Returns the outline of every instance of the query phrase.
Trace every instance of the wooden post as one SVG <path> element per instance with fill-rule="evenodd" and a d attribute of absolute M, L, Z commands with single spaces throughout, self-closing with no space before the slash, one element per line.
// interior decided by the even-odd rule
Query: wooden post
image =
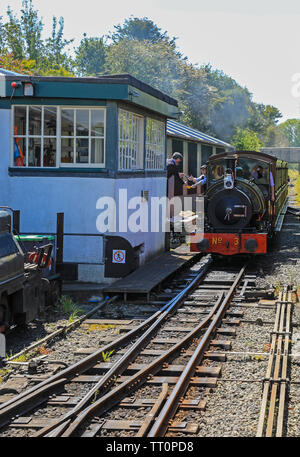
<path fill-rule="evenodd" d="M 64 213 L 57 213 L 57 229 L 56 233 L 57 239 L 57 244 L 56 251 L 57 249 L 56 258 L 56 263 L 58 264 L 62 264 L 63 262 L 63 253 L 64 233 Z"/>
<path fill-rule="evenodd" d="M 14 210 L 13 213 L 13 233 L 19 234 L 20 232 L 20 210 Z"/>

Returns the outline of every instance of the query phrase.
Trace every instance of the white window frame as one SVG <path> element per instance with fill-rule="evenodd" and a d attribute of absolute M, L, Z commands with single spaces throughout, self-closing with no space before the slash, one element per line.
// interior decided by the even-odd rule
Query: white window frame
<path fill-rule="evenodd" d="M 144 117 L 133 112 L 119 107 L 118 112 L 118 170 L 125 172 L 135 170 L 133 171 L 144 170 Z M 137 139 L 133 138 L 128 140 L 127 136 L 123 137 L 122 132 L 122 125 L 120 122 L 120 116 L 121 114 L 125 115 L 128 121 L 132 116 L 132 119 L 135 119 L 137 123 Z M 134 144 L 137 146 L 136 166 L 133 166 L 132 163 L 134 159 L 133 150 L 129 147 L 129 143 Z M 125 150 L 121 155 L 121 142 L 128 144 L 125 146 Z M 130 126 L 131 134 L 134 134 L 132 123 Z"/>
<path fill-rule="evenodd" d="M 147 116 L 146 121 L 146 141 L 145 164 L 145 170 L 150 171 L 163 171 L 165 168 L 166 144 L 166 125 L 164 121 L 158 120 Z M 156 140 L 152 137 L 148 138 L 148 125 L 150 128 L 151 124 L 156 125 L 160 128 L 162 128 L 162 136 L 158 133 L 158 129 L 156 133 L 157 136 Z M 155 166 L 159 160 L 160 162 L 160 166 Z M 156 141 L 162 138 L 162 142 Z M 152 157 L 150 158 L 149 156 L 152 152 Z"/>
<path fill-rule="evenodd" d="M 11 168 L 19 169 L 44 170 L 53 170 L 61 168 L 105 168 L 106 162 L 106 107 L 80 106 L 66 105 L 68 106 L 56 105 L 42 105 L 38 104 L 34 105 L 22 105 L 17 104 L 12 106 L 11 115 L 11 133 L 10 138 L 11 142 L 10 165 Z M 61 136 L 61 110 L 72 109 L 76 110 L 81 109 L 89 111 L 89 137 L 77 137 L 84 139 L 88 138 L 89 142 L 89 162 L 91 157 L 91 139 L 103 139 L 104 143 L 104 163 L 94 163 L 96 164 L 86 163 L 81 164 L 77 163 L 61 163 L 61 138 L 74 138 L 74 162 L 76 158 L 76 123 L 74 126 L 74 136 L 71 137 Z M 19 167 L 14 165 L 14 140 L 15 136 L 14 131 L 14 127 L 15 107 L 26 107 L 26 135 L 17 135 L 18 138 L 25 138 L 26 152 L 26 159 L 24 167 Z M 44 138 L 56 138 L 56 165 L 52 167 L 43 167 L 43 156 Z M 42 118 L 41 135 L 29 135 L 29 107 L 34 106 L 38 106 L 42 108 Z M 57 127 L 56 136 L 44 136 L 44 108 L 57 108 Z M 33 166 L 28 166 L 28 153 L 29 139 L 31 138 L 41 138 L 41 166 L 37 167 Z M 91 110 L 104 110 L 104 136 L 94 136 L 90 135 L 91 131 Z M 76 121 L 76 114 L 75 117 L 75 123 Z"/>
<path fill-rule="evenodd" d="M 60 153 L 59 155 L 60 159 L 59 166 L 63 168 L 67 167 L 68 168 L 105 168 L 106 156 L 106 111 L 105 107 L 96 107 L 74 106 L 69 105 L 67 106 L 59 106 L 59 128 L 60 134 L 59 143 L 60 141 L 59 149 Z M 89 110 L 89 136 L 76 136 L 76 110 Z M 91 136 L 91 110 L 104 110 L 104 136 Z M 74 110 L 74 136 L 65 136 L 61 135 L 61 110 Z M 103 139 L 104 143 L 104 148 L 103 152 L 104 156 L 104 163 L 96 163 L 94 164 L 90 163 L 91 155 L 91 139 Z M 68 138 L 74 140 L 74 148 L 73 152 L 74 156 L 73 159 L 73 163 L 61 163 L 61 140 Z M 89 162 L 80 164 L 76 162 L 76 139 L 88 139 L 89 148 L 88 157 Z"/>
<path fill-rule="evenodd" d="M 59 108 L 55 105 L 13 105 L 11 115 L 11 159 L 10 161 L 11 167 L 19 169 L 25 168 L 28 169 L 47 169 L 52 170 L 57 168 L 58 152 L 58 109 L 56 113 L 56 121 L 57 125 L 56 136 L 52 136 L 48 135 L 44 136 L 44 108 Z M 56 165 L 52 167 L 44 167 L 43 165 L 44 153 L 44 138 L 51 138 L 56 139 Z M 29 140 L 33 138 L 41 139 L 41 166 L 28 166 L 28 162 Z M 41 135 L 33 135 L 29 134 L 29 109 L 31 106 L 33 107 L 37 106 L 42 108 L 41 119 Z M 22 107 L 26 108 L 26 131 L 25 135 L 15 135 L 14 130 L 14 119 L 15 107 Z M 25 156 L 25 167 L 18 167 L 14 165 L 14 138 L 25 138 L 25 149 L 26 147 Z"/>

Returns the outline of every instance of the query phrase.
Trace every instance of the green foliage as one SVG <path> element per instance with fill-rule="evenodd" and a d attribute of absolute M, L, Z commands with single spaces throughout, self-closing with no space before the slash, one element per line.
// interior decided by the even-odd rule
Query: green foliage
<path fill-rule="evenodd" d="M 259 151 L 263 144 L 259 139 L 256 133 L 248 129 L 244 129 L 238 128 L 236 133 L 233 137 L 232 140 L 232 144 L 234 145 L 237 150 L 254 151 Z"/>
<path fill-rule="evenodd" d="M 149 41 L 155 43 L 162 41 L 167 41 L 173 44 L 176 42 L 174 37 L 171 41 L 168 36 L 166 31 L 162 33 L 161 29 L 151 20 L 146 17 L 143 18 L 131 17 L 124 21 L 123 25 L 117 24 L 119 25 L 114 26 L 115 32 L 109 36 L 115 43 L 119 42 L 123 40 L 128 40 Z"/>
<path fill-rule="evenodd" d="M 111 45 L 108 50 L 105 66 L 106 73 L 129 73 L 147 83 L 171 95 L 175 90 L 179 82 L 179 75 L 181 71 L 182 64 L 179 54 L 175 53 L 173 49 L 168 43 L 164 41 L 153 43 L 145 42 L 137 40 L 131 40 L 125 39 Z"/>
<path fill-rule="evenodd" d="M 300 120 L 298 119 L 289 119 L 278 126 L 282 135 L 286 138 L 289 147 L 300 147 Z"/>
<path fill-rule="evenodd" d="M 298 120 L 290 120 L 278 126 L 278 121 L 281 117 L 279 110 L 271 105 L 256 104 L 252 99 L 252 95 L 247 88 L 241 86 L 232 78 L 219 70 L 212 69 L 211 65 L 197 66 L 190 64 L 176 47 L 176 38 L 172 38 L 148 17 L 137 18 L 132 16 L 114 27 L 114 31 L 110 36 L 88 37 L 85 33 L 75 52 L 75 57 L 71 56 L 69 48 L 73 40 L 67 40 L 64 36 L 64 19 L 53 17 L 52 31 L 49 37 L 43 38 L 44 24 L 33 4 L 33 0 L 22 0 L 22 7 L 20 13 L 16 15 L 9 7 L 7 12 L 8 18 L 5 23 L 0 16 L 0 67 L 24 74 L 58 76 L 95 76 L 105 74 L 115 74 L 128 73 L 177 99 L 183 113 L 180 120 L 190 126 L 234 144 L 241 149 L 257 150 L 263 143 L 269 146 L 300 145 L 300 129 Z"/>
<path fill-rule="evenodd" d="M 85 33 L 84 36 L 80 43 L 79 47 L 75 50 L 76 54 L 75 65 L 79 75 L 84 75 L 93 76 L 100 75 L 104 73 L 104 69 L 107 51 L 107 47 L 105 44 L 103 36 L 99 38 L 95 37 L 88 38 Z"/>
<path fill-rule="evenodd" d="M 66 296 L 62 296 L 60 300 L 60 305 L 64 313 L 70 313 L 70 315 L 67 322 L 71 323 L 73 322 L 80 317 L 83 313 L 82 309 L 75 303 L 73 301 L 70 297 Z"/>
<path fill-rule="evenodd" d="M 66 54 L 66 47 L 74 40 L 68 40 L 64 39 L 64 19 L 53 17 L 52 35 L 43 41 L 42 34 L 44 27 L 42 20 L 38 15 L 38 11 L 34 8 L 32 0 L 22 0 L 22 8 L 18 16 L 8 7 L 7 13 L 8 19 L 5 24 L 0 17 L 0 53 L 1 57 L 6 56 L 6 69 L 22 73 L 25 66 L 25 74 L 53 75 L 72 76 L 73 61 L 71 57 Z M 21 62 L 20 69 L 15 69 L 16 60 Z M 11 65 L 9 68 L 9 60 L 11 60 Z"/>
<path fill-rule="evenodd" d="M 112 351 L 108 352 L 102 352 L 102 358 L 104 362 L 108 362 L 110 361 L 110 357 L 113 355 L 114 351 L 113 349 Z"/>

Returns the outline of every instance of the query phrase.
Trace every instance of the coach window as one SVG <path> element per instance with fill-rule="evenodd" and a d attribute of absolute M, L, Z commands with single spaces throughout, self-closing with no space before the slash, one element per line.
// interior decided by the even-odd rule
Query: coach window
<path fill-rule="evenodd" d="M 118 121 L 119 149 L 119 170 L 134 170 L 143 169 L 144 133 L 144 118 L 133 113 L 119 108 Z"/>

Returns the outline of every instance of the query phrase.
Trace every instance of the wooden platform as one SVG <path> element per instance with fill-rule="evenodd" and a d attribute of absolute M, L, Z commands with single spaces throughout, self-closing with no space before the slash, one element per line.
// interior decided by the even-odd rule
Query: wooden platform
<path fill-rule="evenodd" d="M 147 296 L 147 301 L 149 301 L 151 291 L 159 285 L 163 281 L 167 279 L 183 266 L 187 262 L 193 258 L 198 253 L 189 253 L 189 246 L 183 245 L 169 252 L 166 252 L 150 261 L 129 275 L 117 281 L 103 290 L 104 294 L 112 295 L 117 294 L 123 294 L 126 302 L 128 294 L 145 295 Z"/>

